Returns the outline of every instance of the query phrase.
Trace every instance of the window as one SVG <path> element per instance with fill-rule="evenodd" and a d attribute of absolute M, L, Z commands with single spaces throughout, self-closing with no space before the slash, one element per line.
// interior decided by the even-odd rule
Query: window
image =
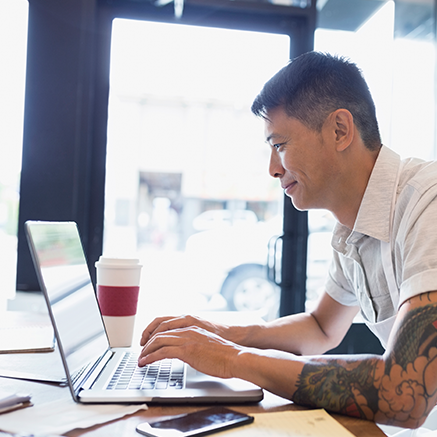
<path fill-rule="evenodd" d="M 267 249 L 270 238 L 282 233 L 282 194 L 279 184 L 268 175 L 269 147 L 264 143 L 263 122 L 252 115 L 249 106 L 265 82 L 289 60 L 290 38 L 286 35 L 118 19 L 113 24 L 106 175 L 104 251 L 115 254 L 125 251 L 138 253 L 144 264 L 142 285 L 150 314 L 186 312 L 221 309 L 258 311 L 261 316 L 270 319 L 276 316 L 279 308 L 279 287 L 268 281 L 266 274 Z"/>
<path fill-rule="evenodd" d="M 2 121 L 0 125 L 0 265 L 0 276 L 2 280 L 2 286 L 0 290 L 0 311 L 5 308 L 6 300 L 14 297 L 15 293 L 18 209 L 19 199 L 19 178 L 21 165 L 24 101 L 28 4 L 27 0 L 3 0 L 0 4 L 0 48 L 1 58 L 0 81 L 0 117 Z"/>
<path fill-rule="evenodd" d="M 414 156 L 427 160 L 436 159 L 435 120 L 436 116 L 435 103 L 435 65 L 434 0 L 425 0 L 420 2 L 396 1 L 375 2 L 372 8 L 359 18 L 363 21 L 353 29 L 343 27 L 333 19 L 329 22 L 322 18 L 329 12 L 321 11 L 320 25 L 315 34 L 315 49 L 338 54 L 351 58 L 361 68 L 366 79 L 375 102 L 383 143 L 404 157 Z M 352 8 L 359 12 L 363 0 L 355 0 L 350 2 Z M 325 8 L 329 9 L 329 1 Z"/>
<path fill-rule="evenodd" d="M 27 71 L 26 110 L 26 127 L 24 132 L 19 214 L 17 284 L 19 290 L 39 290 L 24 233 L 24 222 L 28 219 L 53 220 L 73 220 L 78 223 L 91 274 L 95 274 L 94 263 L 102 253 L 103 235 L 106 158 L 110 57 L 113 19 L 134 19 L 161 22 L 175 22 L 174 5 L 170 3 L 163 7 L 157 7 L 155 2 L 139 2 L 131 0 L 91 0 L 83 2 L 68 0 L 50 3 L 50 8 L 45 8 L 43 0 L 29 3 L 29 51 Z M 306 2 L 281 2 L 281 5 L 267 2 L 234 0 L 230 2 L 189 2 L 184 5 L 183 16 L 176 21 L 181 25 L 191 25 L 288 35 L 291 57 L 312 49 L 315 4 Z M 284 216 L 291 214 L 287 221 L 289 234 L 283 241 L 284 252 L 287 245 L 293 254 L 287 272 L 282 272 L 281 289 L 288 288 L 286 295 L 290 302 L 283 306 L 287 313 L 302 310 L 305 290 L 306 229 L 306 214 L 291 212 L 289 201 L 284 207 Z M 114 201 L 121 207 L 115 215 L 108 209 L 108 222 L 114 219 L 118 226 L 130 220 L 129 212 L 132 205 L 129 198 L 119 198 Z M 145 187 L 150 185 L 156 190 L 156 170 L 143 169 L 140 173 L 139 190 L 145 191 Z M 169 187 L 177 188 L 184 182 L 179 172 L 160 169 L 168 177 Z M 204 209 L 229 209 L 228 205 L 219 205 L 214 198 Z M 142 211 L 136 223 L 144 226 L 149 217 Z M 258 215 L 257 205 L 246 208 Z"/>

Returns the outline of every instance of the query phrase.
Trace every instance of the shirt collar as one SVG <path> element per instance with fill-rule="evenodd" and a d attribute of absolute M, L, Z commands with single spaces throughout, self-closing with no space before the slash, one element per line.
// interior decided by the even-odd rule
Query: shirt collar
<path fill-rule="evenodd" d="M 400 156 L 389 148 L 382 146 L 374 166 L 358 212 L 354 227 L 354 231 L 383 241 L 388 242 L 390 238 L 390 213 L 393 206 L 392 205 L 396 188 L 397 176 L 400 164 Z"/>

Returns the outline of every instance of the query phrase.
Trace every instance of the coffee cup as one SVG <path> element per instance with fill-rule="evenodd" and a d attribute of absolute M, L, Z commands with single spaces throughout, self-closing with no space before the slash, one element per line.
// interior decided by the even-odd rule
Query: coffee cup
<path fill-rule="evenodd" d="M 112 258 L 101 256 L 96 263 L 97 283 L 97 297 L 108 337 L 109 342 L 111 347 L 131 347 L 140 286 L 140 279 L 142 266 L 136 258 Z"/>

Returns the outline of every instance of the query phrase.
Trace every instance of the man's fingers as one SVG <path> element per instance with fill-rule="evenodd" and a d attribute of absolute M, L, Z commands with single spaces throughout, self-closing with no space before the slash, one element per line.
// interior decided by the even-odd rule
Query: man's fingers
<path fill-rule="evenodd" d="M 143 346 L 156 334 L 177 329 L 184 328 L 192 326 L 196 326 L 203 327 L 204 324 L 199 318 L 191 316 L 187 316 L 183 315 L 185 316 L 173 317 L 169 316 L 156 318 L 143 332 L 141 340 L 139 345 Z"/>
<path fill-rule="evenodd" d="M 178 358 L 184 360 L 184 355 L 188 354 L 187 346 L 204 341 L 205 341 L 205 336 L 201 334 L 202 329 L 195 327 L 185 327 L 153 334 L 152 336 L 143 348 L 140 354 L 139 361 L 144 357 L 148 356 L 162 349 L 168 350 L 169 347 L 178 349 L 175 353 L 173 351 L 174 356 L 167 356 L 164 358 Z"/>
<path fill-rule="evenodd" d="M 169 331 L 153 335 L 144 347 L 140 354 L 138 361 L 138 365 L 141 367 L 152 362 L 166 358 L 176 358 L 186 362 L 189 355 L 188 346 L 196 341 L 189 330 L 185 329 L 176 329 L 178 330 Z"/>
<path fill-rule="evenodd" d="M 138 366 L 141 367 L 163 359 L 173 358 L 182 359 L 179 355 L 180 348 L 172 346 L 165 346 L 147 354 L 146 356 L 140 356 L 138 362 Z"/>
<path fill-rule="evenodd" d="M 181 330 L 174 330 L 172 331 L 168 331 L 161 333 L 154 334 L 144 346 L 140 354 L 140 358 L 141 357 L 148 355 L 164 347 L 169 346 L 176 346 L 181 347 L 186 340 L 181 334 Z M 176 358 L 174 357 L 167 357 L 170 358 Z"/>
<path fill-rule="evenodd" d="M 159 317 L 154 319 L 144 330 L 140 341 L 140 346 L 144 346 L 155 333 L 158 332 L 160 327 L 167 321 L 172 319 L 174 318 L 170 316 L 167 316 L 163 317 Z M 167 330 L 165 329 L 160 329 L 163 330 Z"/>
<path fill-rule="evenodd" d="M 165 358 L 177 358 L 199 371 L 215 376 L 226 378 L 232 377 L 232 373 L 227 362 L 229 358 L 231 358 L 238 354 L 240 350 L 236 345 L 205 329 L 194 326 L 187 326 L 189 327 L 175 329 L 170 331 L 155 333 L 146 344 L 140 354 L 138 364 L 140 367 Z"/>

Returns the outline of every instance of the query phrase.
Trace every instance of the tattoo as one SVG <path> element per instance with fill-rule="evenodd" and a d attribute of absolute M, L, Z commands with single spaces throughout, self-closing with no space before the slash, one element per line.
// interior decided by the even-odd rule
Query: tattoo
<path fill-rule="evenodd" d="M 330 411 L 339 412 L 353 416 L 363 418 L 368 418 L 368 399 L 372 399 L 373 403 L 377 403 L 377 390 L 373 385 L 375 366 L 374 360 L 362 360 L 355 369 L 349 370 L 344 367 L 339 360 L 330 361 L 329 363 L 306 364 L 303 369 L 300 375 L 297 383 L 298 387 L 293 397 L 293 402 L 305 404 L 315 407 L 322 407 Z"/>
<path fill-rule="evenodd" d="M 379 386 L 379 410 L 378 415 L 382 415 L 394 422 L 414 422 L 420 425 L 420 420 L 427 416 L 436 403 L 437 355 L 437 306 L 433 303 L 409 311 L 398 331 L 395 347 L 386 364 L 385 371 Z"/>
<path fill-rule="evenodd" d="M 379 357 L 367 356 L 339 359 L 315 359 L 311 363 L 305 364 L 297 381 L 297 389 L 294 394 L 293 401 L 311 406 L 324 408 L 331 411 L 368 419 L 383 423 L 391 423 L 400 426 L 414 427 L 420 425 L 436 403 L 437 395 L 437 304 L 429 304 L 409 311 L 398 331 L 394 349 L 383 363 Z"/>
<path fill-rule="evenodd" d="M 413 362 L 418 355 L 424 355 L 428 356 L 431 347 L 436 345 L 437 330 L 435 325 L 437 324 L 437 308 L 432 305 L 427 305 L 411 311 L 400 328 L 397 335 L 397 346 L 391 355 L 392 362 L 401 366 L 403 370 L 406 370 L 408 364 Z M 390 360 L 386 369 L 386 373 L 390 373 Z"/>

